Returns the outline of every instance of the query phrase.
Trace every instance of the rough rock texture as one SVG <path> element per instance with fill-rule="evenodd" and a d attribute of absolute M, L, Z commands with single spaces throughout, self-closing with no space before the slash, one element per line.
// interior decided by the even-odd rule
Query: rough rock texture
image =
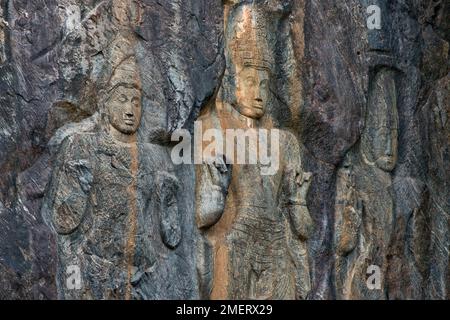
<path fill-rule="evenodd" d="M 307 202 L 314 224 L 314 232 L 308 243 L 311 289 L 309 299 L 343 298 L 344 288 L 336 279 L 336 240 L 338 234 L 336 206 L 339 171 L 345 168 L 346 155 L 357 149 L 367 124 L 366 112 L 381 68 L 394 75 L 395 89 L 392 85 L 384 91 L 395 90 L 398 118 L 398 157 L 395 168 L 389 173 L 392 214 L 390 234 L 382 238 L 382 293 L 371 296 L 355 294 L 349 298 L 406 299 L 450 299 L 450 293 L 450 109 L 450 76 L 449 72 L 450 6 L 449 1 L 423 0 L 368 1 L 364 0 L 258 0 L 252 1 L 226 0 L 226 5 L 252 2 L 264 5 L 274 15 L 268 34 L 274 53 L 275 76 L 271 88 L 275 107 L 272 113 L 277 125 L 296 134 L 302 144 L 302 164 L 305 171 L 314 173 Z M 224 42 L 224 5 L 221 0 L 126 1 L 22 0 L 0 0 L 0 299 L 57 299 L 56 280 L 57 251 L 55 236 L 42 217 L 41 207 L 63 138 L 82 132 L 95 132 L 98 121 L 98 85 L 107 57 L 105 51 L 123 25 L 131 26 L 136 40 L 134 48 L 142 80 L 143 96 L 143 117 L 139 133 L 139 143 L 167 144 L 168 137 L 177 127 L 192 130 L 194 121 L 219 88 L 225 69 Z M 179 249 L 183 253 L 171 268 L 183 268 L 189 279 L 188 292 L 179 293 L 179 297 L 199 297 L 195 266 L 194 241 L 198 236 L 194 223 L 194 195 L 195 175 L 193 166 L 184 165 L 174 168 L 181 185 L 178 205 L 183 208 L 182 238 Z M 382 30 L 368 30 L 366 7 L 377 3 L 382 9 Z M 363 178 L 371 170 L 365 170 L 355 188 L 369 190 L 374 182 Z M 161 298 L 171 297 L 162 285 L 154 297 Z M 359 219 L 351 218 L 350 234 L 354 225 Z M 180 279 L 176 277 L 169 281 L 175 283 Z"/>
<path fill-rule="evenodd" d="M 283 60 L 278 65 L 274 47 L 287 44 L 276 39 L 276 25 L 288 10 L 287 6 L 276 7 L 258 4 L 227 3 L 225 9 L 225 49 L 226 67 L 220 88 L 215 99 L 204 111 L 198 119 L 205 136 L 210 130 L 218 131 L 224 146 L 215 145 L 214 154 L 206 154 L 211 147 L 210 141 L 204 141 L 203 163 L 196 166 L 196 221 L 203 239 L 199 240 L 200 253 L 197 257 L 202 298 L 223 299 L 305 299 L 311 290 L 307 245 L 313 226 L 306 202 L 306 196 L 311 183 L 311 173 L 303 172 L 299 142 L 295 135 L 285 130 L 272 130 L 279 126 L 276 116 L 279 112 L 280 100 L 271 92 L 283 93 L 275 77 L 283 74 Z M 241 160 L 245 148 L 257 159 L 252 164 Z M 270 166 L 256 153 L 257 148 L 271 156 Z M 244 148 L 239 141 L 245 139 L 245 132 L 249 137 L 249 144 Z M 230 130 L 238 135 L 237 142 L 229 134 Z M 292 61 L 292 57 L 286 56 L 284 61 Z M 270 135 L 263 134 L 270 129 Z M 209 158 L 215 159 L 212 164 Z"/>

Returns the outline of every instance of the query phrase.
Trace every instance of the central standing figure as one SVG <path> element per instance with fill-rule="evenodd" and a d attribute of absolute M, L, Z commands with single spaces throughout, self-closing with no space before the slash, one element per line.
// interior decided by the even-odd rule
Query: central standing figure
<path fill-rule="evenodd" d="M 202 235 L 198 245 L 198 267 L 202 298 L 221 299 L 288 299 L 305 298 L 310 288 L 308 261 L 306 243 L 312 229 L 312 221 L 306 206 L 306 196 L 311 180 L 311 174 L 302 172 L 299 142 L 294 135 L 284 130 L 279 130 L 279 169 L 272 175 L 263 175 L 260 164 L 236 164 L 236 160 L 217 153 L 211 162 L 205 159 L 204 164 L 196 166 L 196 219 Z M 214 105 L 207 109 L 200 117 L 203 132 L 209 129 L 219 129 L 224 138 L 226 129 L 272 129 L 271 119 L 268 115 L 270 96 L 270 84 L 273 64 L 269 47 L 264 35 L 264 20 L 253 5 L 242 5 L 233 8 L 226 23 L 226 57 L 227 65 L 222 85 Z M 239 152 L 257 152 L 246 146 L 246 150 L 234 150 L 234 156 Z"/>

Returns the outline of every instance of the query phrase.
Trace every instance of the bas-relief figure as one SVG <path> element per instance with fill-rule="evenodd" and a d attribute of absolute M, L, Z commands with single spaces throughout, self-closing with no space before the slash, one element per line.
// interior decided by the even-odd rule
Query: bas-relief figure
<path fill-rule="evenodd" d="M 429 258 L 428 254 L 430 214 L 428 210 L 429 202 L 429 192 L 424 181 L 415 176 L 403 165 L 400 174 L 394 174 L 393 170 L 397 165 L 399 121 L 397 111 L 397 97 L 399 93 L 396 84 L 396 79 L 401 73 L 401 64 L 392 56 L 394 46 L 390 34 L 386 33 L 388 26 L 368 31 L 369 93 L 365 121 L 366 127 L 359 143 L 347 155 L 337 175 L 334 240 L 336 261 L 334 277 L 337 299 L 423 299 L 421 283 L 427 278 Z M 371 264 L 380 267 L 380 289 L 369 289 L 367 282 L 370 274 L 368 268 Z M 386 13 L 387 1 L 380 0 L 375 3 Z M 385 18 L 383 24 L 391 19 Z M 361 0 L 366 5 L 368 1 Z"/>
<path fill-rule="evenodd" d="M 44 206 L 44 215 L 49 216 L 53 227 L 57 234 L 58 258 L 57 284 L 59 297 L 66 299 L 148 299 L 158 297 L 152 288 L 158 277 L 158 260 L 177 246 L 181 239 L 181 228 L 176 195 L 180 186 L 172 167 L 167 151 L 161 146 L 137 142 L 137 132 L 141 117 L 141 85 L 134 56 L 121 50 L 112 54 L 112 72 L 107 83 L 99 93 L 99 102 L 103 120 L 100 132 L 76 134 L 65 139 L 61 147 Z M 68 269 L 72 266 L 79 268 L 81 277 L 81 290 L 67 288 Z M 129 46 L 125 43 L 122 48 Z"/>
<path fill-rule="evenodd" d="M 392 253 L 391 244 L 394 238 L 396 220 L 396 196 L 393 171 L 397 164 L 398 152 L 398 136 L 399 122 L 398 115 L 396 77 L 398 73 L 392 54 L 391 35 L 386 33 L 387 26 L 381 29 L 368 30 L 369 79 L 368 96 L 364 122 L 365 126 L 359 142 L 349 151 L 337 172 L 335 210 L 334 241 L 335 262 L 334 283 L 337 299 L 386 299 L 388 295 L 387 287 L 389 267 L 389 258 Z M 369 288 L 367 281 L 372 272 L 369 267 L 373 265 L 379 267 L 380 275 L 379 283 L 381 288 Z M 375 1 L 380 8 L 386 8 L 386 1 Z M 360 0 L 363 5 L 368 5 L 365 0 Z"/>
<path fill-rule="evenodd" d="M 359 143 L 347 155 L 343 162 L 342 167 L 338 170 L 335 212 L 335 234 L 334 243 L 336 255 L 335 268 L 335 285 L 338 299 L 386 299 L 386 293 L 384 288 L 387 265 L 388 248 L 393 230 L 394 218 L 394 199 L 392 183 L 392 173 L 397 161 L 398 127 L 398 118 L 394 75 L 395 71 L 388 68 L 383 68 L 374 74 L 370 81 L 369 95 L 365 121 L 365 127 Z M 366 283 L 368 277 L 367 271 L 370 265 L 380 266 L 382 290 L 370 290 Z"/>
<path fill-rule="evenodd" d="M 248 164 L 228 164 L 230 160 L 217 153 L 215 160 L 196 166 L 196 219 L 201 235 L 198 245 L 198 268 L 201 298 L 216 299 L 305 299 L 310 289 L 310 282 L 306 242 L 312 231 L 313 225 L 306 203 L 306 196 L 312 178 L 310 173 L 303 173 L 298 139 L 289 132 L 280 129 L 279 170 L 273 175 L 262 175 L 260 165 Z M 222 85 L 215 101 L 200 117 L 204 131 L 208 129 L 219 129 L 224 134 L 225 129 L 271 129 L 269 98 L 273 63 L 269 47 L 264 38 L 264 23 L 253 5 L 244 5 L 231 8 L 226 19 L 226 57 L 227 65 Z"/>

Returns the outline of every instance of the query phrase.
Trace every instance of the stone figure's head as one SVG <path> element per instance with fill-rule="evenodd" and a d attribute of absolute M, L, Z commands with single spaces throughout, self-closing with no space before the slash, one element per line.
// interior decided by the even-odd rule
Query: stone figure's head
<path fill-rule="evenodd" d="M 242 114 L 250 118 L 257 119 L 261 118 L 265 113 L 267 106 L 266 106 L 269 94 L 269 74 L 268 70 L 258 66 L 249 66 L 244 67 L 236 76 L 236 109 Z"/>
<path fill-rule="evenodd" d="M 366 124 L 364 132 L 362 136 L 362 150 L 367 160 L 383 170 L 388 171 L 392 171 L 395 167 L 398 156 L 398 119 L 396 97 L 396 90 L 394 76 L 394 71 L 386 69 L 382 69 L 375 75 L 369 91 L 368 109 L 366 115 Z"/>
<path fill-rule="evenodd" d="M 263 19 L 254 6 L 248 5 L 237 8 L 238 10 L 228 22 L 228 37 L 229 39 L 227 47 L 227 70 L 228 74 L 232 74 L 234 91 L 234 108 L 243 115 L 250 118 L 257 119 L 261 118 L 266 112 L 269 98 L 269 86 L 272 66 L 271 55 L 266 37 L 266 32 L 264 28 Z"/>
<path fill-rule="evenodd" d="M 141 117 L 141 84 L 134 57 L 128 57 L 122 61 L 113 71 L 113 75 L 108 83 L 108 87 L 104 90 L 103 105 L 104 111 L 109 121 L 111 127 L 123 134 L 130 135 L 135 133 L 140 125 Z"/>

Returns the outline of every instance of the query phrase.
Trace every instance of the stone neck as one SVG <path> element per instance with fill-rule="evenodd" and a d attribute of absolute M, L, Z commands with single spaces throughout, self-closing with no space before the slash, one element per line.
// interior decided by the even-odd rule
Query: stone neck
<path fill-rule="evenodd" d="M 109 134 L 113 139 L 114 141 L 120 145 L 129 146 L 127 145 L 135 144 L 137 141 L 137 135 L 136 133 L 130 134 L 126 134 L 121 132 L 110 125 L 109 128 Z"/>
<path fill-rule="evenodd" d="M 218 109 L 219 115 L 227 117 L 230 117 L 240 122 L 244 127 L 251 128 L 258 128 L 259 124 L 259 120 L 248 117 L 243 115 L 236 110 L 231 104 L 227 103 L 222 103 Z"/>

